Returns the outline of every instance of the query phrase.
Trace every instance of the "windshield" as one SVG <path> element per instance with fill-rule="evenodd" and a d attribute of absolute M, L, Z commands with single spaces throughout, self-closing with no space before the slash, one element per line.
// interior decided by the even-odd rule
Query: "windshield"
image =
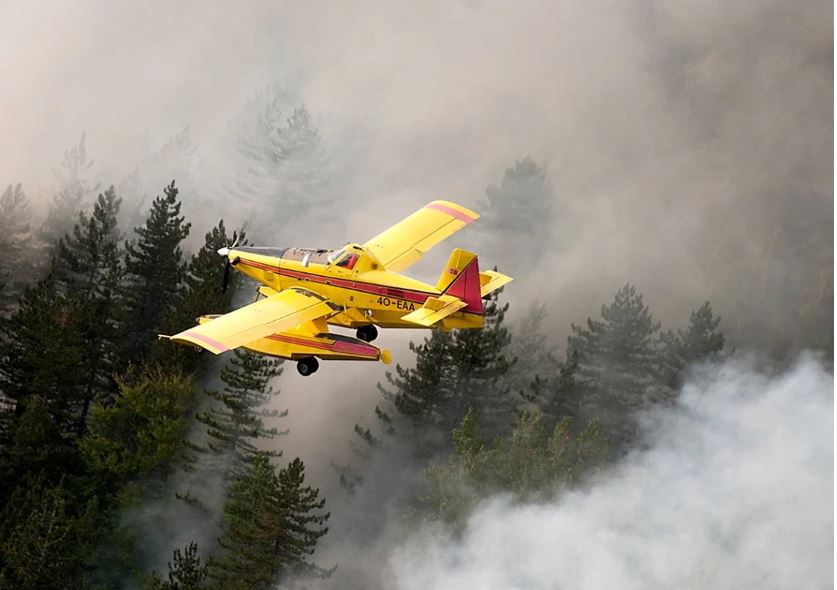
<path fill-rule="evenodd" d="M 329 264 L 331 264 L 342 257 L 346 252 L 345 247 L 330 253 L 327 258 Z"/>

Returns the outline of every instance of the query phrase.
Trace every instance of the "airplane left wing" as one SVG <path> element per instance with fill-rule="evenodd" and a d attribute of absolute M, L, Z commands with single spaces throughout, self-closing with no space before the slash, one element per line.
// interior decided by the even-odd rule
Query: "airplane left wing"
<path fill-rule="evenodd" d="M 388 271 L 398 272 L 410 266 L 419 260 L 424 253 L 468 224 L 479 218 L 478 214 L 454 202 L 438 200 L 430 203 L 393 226 L 365 243 L 365 247 L 378 257 Z"/>
<path fill-rule="evenodd" d="M 217 354 L 236 348 L 272 334 L 292 330 L 301 324 L 332 314 L 336 309 L 328 300 L 315 293 L 300 288 L 290 288 L 248 305 L 170 337 L 175 342 L 193 344 Z"/>

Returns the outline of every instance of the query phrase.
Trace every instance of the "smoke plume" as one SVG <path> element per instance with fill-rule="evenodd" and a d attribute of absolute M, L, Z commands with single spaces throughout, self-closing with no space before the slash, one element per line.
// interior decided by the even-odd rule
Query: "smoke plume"
<path fill-rule="evenodd" d="M 830 588 L 833 583 L 833 377 L 808 357 L 786 373 L 775 377 L 733 364 L 706 371 L 686 385 L 676 407 L 647 415 L 648 447 L 627 458 L 590 489 L 569 493 L 550 503 L 519 505 L 506 498 L 487 499 L 471 517 L 461 539 L 434 527 L 417 532 L 390 557 L 385 587 L 403 589 L 451 589 L 644 588 Z"/>

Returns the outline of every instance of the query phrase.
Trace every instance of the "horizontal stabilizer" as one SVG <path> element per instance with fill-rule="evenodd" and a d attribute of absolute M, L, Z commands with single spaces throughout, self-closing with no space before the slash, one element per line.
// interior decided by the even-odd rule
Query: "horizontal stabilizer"
<path fill-rule="evenodd" d="M 479 273 L 480 281 L 480 291 L 481 297 L 485 297 L 492 292 L 502 287 L 513 280 L 513 278 L 494 271 L 490 270 Z"/>
<path fill-rule="evenodd" d="M 431 297 L 426 300 L 423 306 L 404 316 L 400 319 L 427 327 L 431 326 L 439 321 L 461 309 L 466 307 L 467 303 L 456 297 L 444 294 L 437 297 Z"/>

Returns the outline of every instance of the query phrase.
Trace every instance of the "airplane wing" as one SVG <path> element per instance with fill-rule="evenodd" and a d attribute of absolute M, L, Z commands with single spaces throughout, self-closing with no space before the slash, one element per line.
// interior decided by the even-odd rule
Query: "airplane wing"
<path fill-rule="evenodd" d="M 478 214 L 454 202 L 438 200 L 430 203 L 364 244 L 366 248 L 376 255 L 386 269 L 395 272 L 403 270 L 418 261 L 424 253 L 468 224 L 479 218 Z"/>
<path fill-rule="evenodd" d="M 173 341 L 196 345 L 217 354 L 236 348 L 272 334 L 292 330 L 298 326 L 330 314 L 336 310 L 328 300 L 315 293 L 300 288 L 290 288 L 248 305 L 170 337 Z"/>

